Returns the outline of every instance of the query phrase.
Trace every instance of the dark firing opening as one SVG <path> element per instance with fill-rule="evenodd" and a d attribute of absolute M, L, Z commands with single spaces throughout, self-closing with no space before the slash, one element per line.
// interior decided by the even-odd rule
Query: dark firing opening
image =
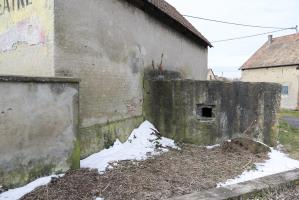
<path fill-rule="evenodd" d="M 202 110 L 201 116 L 207 118 L 212 118 L 213 114 L 212 109 L 211 107 L 203 107 Z"/>
<path fill-rule="evenodd" d="M 207 105 L 201 104 L 197 104 L 197 115 L 198 119 L 204 120 L 208 120 L 213 119 L 215 118 L 214 109 L 215 106 L 213 105 Z"/>

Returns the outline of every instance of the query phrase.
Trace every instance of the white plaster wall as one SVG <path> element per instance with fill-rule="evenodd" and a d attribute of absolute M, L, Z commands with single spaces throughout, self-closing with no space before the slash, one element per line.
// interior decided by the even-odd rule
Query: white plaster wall
<path fill-rule="evenodd" d="M 54 15 L 53 10 L 54 4 L 54 0 L 29 0 L 27 1 L 23 0 L 17 1 L 10 0 L 6 1 L 0 1 L 0 75 L 13 75 L 36 76 L 54 76 Z M 18 2 L 21 3 L 18 7 Z"/>
<path fill-rule="evenodd" d="M 294 109 L 298 108 L 298 94 L 299 70 L 296 70 L 297 66 L 290 66 L 288 67 L 264 68 L 260 69 L 256 69 L 246 70 L 242 71 L 242 76 L 241 80 L 243 81 L 254 82 L 273 82 L 281 84 L 289 87 L 289 94 L 287 95 L 282 95 L 281 106 L 281 108 L 290 109 Z"/>

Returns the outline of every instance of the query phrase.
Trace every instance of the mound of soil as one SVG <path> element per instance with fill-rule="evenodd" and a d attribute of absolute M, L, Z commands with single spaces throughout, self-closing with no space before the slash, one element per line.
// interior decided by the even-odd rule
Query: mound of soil
<path fill-rule="evenodd" d="M 137 199 L 135 200 L 146 199 L 150 200 L 159 199 L 165 199 L 215 187 L 217 183 L 226 181 L 228 179 L 233 178 L 241 174 L 244 170 L 251 169 L 256 162 L 261 162 L 267 158 L 267 153 L 265 152 L 255 154 L 247 148 L 237 143 L 234 142 L 211 149 L 192 145 L 183 145 L 181 150 L 171 150 L 167 153 L 152 158 L 147 160 L 138 162 L 134 161 L 125 161 L 112 164 L 114 167 L 103 174 L 98 174 L 97 170 L 80 169 L 82 170 L 69 171 L 64 177 L 57 179 L 53 179 L 51 183 L 46 186 L 41 187 L 29 194 L 23 197 L 22 200 L 29 200 L 34 199 L 38 200 L 55 199 L 61 200 L 94 199 L 98 197 L 106 198 L 104 200 L 128 199 Z"/>

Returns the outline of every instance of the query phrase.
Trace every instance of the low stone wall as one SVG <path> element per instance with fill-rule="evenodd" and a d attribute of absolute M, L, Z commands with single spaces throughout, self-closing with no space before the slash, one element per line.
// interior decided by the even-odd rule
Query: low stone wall
<path fill-rule="evenodd" d="M 275 145 L 277 140 L 278 126 L 277 116 L 276 116 L 280 103 L 280 93 L 281 88 L 279 84 L 265 83 L 227 82 L 213 81 L 176 80 L 146 80 L 144 86 L 144 103 L 143 108 L 145 118 L 153 123 L 163 135 L 174 139 L 179 142 L 183 142 L 208 145 L 221 142 L 234 137 L 245 136 L 256 139 L 269 145 Z"/>
<path fill-rule="evenodd" d="M 1 154 L 0 159 L 0 185 L 7 187 L 12 187 L 20 185 L 41 176 L 48 175 L 54 172 L 63 172 L 71 168 L 78 168 L 80 164 L 80 152 L 79 143 L 77 138 L 78 130 L 78 109 L 79 105 L 78 98 L 78 80 L 72 79 L 48 78 L 8 77 L 0 77 L 0 150 Z"/>

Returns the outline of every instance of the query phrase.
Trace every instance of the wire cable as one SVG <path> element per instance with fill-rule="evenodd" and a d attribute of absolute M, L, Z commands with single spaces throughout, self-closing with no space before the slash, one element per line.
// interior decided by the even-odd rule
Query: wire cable
<path fill-rule="evenodd" d="M 277 32 L 285 31 L 291 29 L 289 28 L 284 28 L 286 29 L 275 30 L 277 31 L 266 32 L 258 34 L 243 36 L 239 37 L 231 38 L 220 40 L 212 41 L 211 43 L 225 42 L 228 41 L 243 39 L 254 37 L 258 36 L 265 35 Z"/>
<path fill-rule="evenodd" d="M 284 27 L 277 27 L 265 26 L 253 25 L 238 23 L 225 21 L 213 19 L 206 18 L 193 16 L 189 15 L 183 15 L 183 16 L 196 19 L 204 20 L 214 22 L 233 25 L 240 26 L 242 26 L 256 28 L 273 29 L 295 29 L 294 27 L 286 28 L 287 27 L 282 28 Z"/>

